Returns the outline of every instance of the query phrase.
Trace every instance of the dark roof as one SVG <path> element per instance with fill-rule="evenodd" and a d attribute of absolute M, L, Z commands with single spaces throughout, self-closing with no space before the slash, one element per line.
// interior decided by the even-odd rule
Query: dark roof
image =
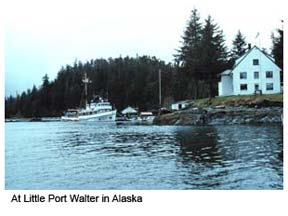
<path fill-rule="evenodd" d="M 186 103 L 190 103 L 192 101 L 190 100 L 181 100 L 183 101 L 178 101 L 171 104 L 174 104 Z"/>

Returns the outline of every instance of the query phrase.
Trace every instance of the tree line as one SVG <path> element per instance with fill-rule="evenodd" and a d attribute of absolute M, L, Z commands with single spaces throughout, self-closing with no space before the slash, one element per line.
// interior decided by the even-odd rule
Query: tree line
<path fill-rule="evenodd" d="M 84 85 L 82 81 L 85 72 L 91 81 L 88 85 L 88 101 L 97 95 L 107 99 L 119 110 L 124 109 L 127 105 L 137 107 L 141 110 L 156 109 L 158 106 L 158 73 L 161 69 L 162 85 L 162 94 L 164 98 L 163 103 L 169 103 L 173 94 L 173 85 L 174 80 L 170 76 L 176 73 L 175 68 L 172 64 L 167 64 L 163 61 L 156 58 L 157 57 L 144 56 L 132 58 L 128 57 L 123 57 L 104 59 L 99 59 L 93 60 L 83 63 L 80 61 L 75 61 L 73 65 L 67 65 L 59 71 L 55 80 L 49 82 L 49 78 L 46 74 L 43 78 L 42 85 L 38 88 L 34 85 L 31 91 L 30 89 L 15 97 L 9 96 L 5 101 L 5 112 L 7 118 L 12 116 L 25 117 L 59 116 L 68 108 L 76 108 L 84 105 Z"/>
<path fill-rule="evenodd" d="M 54 80 L 50 81 L 48 75 L 44 75 L 41 86 L 37 87 L 35 85 L 30 89 L 14 96 L 5 97 L 5 118 L 18 117 L 30 117 L 61 116 L 66 109 L 71 108 L 83 107 L 84 87 L 82 80 L 85 72 L 91 81 L 88 85 L 88 101 L 96 95 L 107 98 L 119 111 L 128 106 L 138 107 L 141 110 L 146 110 L 157 109 L 159 104 L 158 93 L 158 76 L 159 70 L 161 70 L 162 90 L 162 105 L 166 107 L 174 101 L 185 99 L 193 99 L 209 97 L 214 97 L 217 93 L 218 74 L 224 70 L 232 67 L 236 59 L 243 55 L 247 50 L 247 43 L 245 37 L 239 30 L 232 43 L 232 49 L 228 50 L 223 32 L 215 21 L 209 16 L 205 19 L 204 23 L 200 22 L 200 16 L 197 9 L 193 9 L 182 37 L 180 47 L 176 50 L 174 63 L 166 63 L 156 57 L 147 56 L 123 57 L 104 59 L 93 59 L 84 63 L 80 61 L 76 61 L 71 65 L 67 65 L 62 67 Z M 272 46 L 271 54 L 275 59 L 277 64 L 283 69 L 283 30 L 277 29 L 277 33 L 272 35 Z"/>

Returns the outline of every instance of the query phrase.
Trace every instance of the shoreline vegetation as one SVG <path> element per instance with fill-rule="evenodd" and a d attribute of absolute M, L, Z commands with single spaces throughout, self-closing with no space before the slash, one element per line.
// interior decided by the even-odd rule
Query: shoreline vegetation
<path fill-rule="evenodd" d="M 283 120 L 283 94 L 274 94 L 272 95 L 257 95 L 237 96 L 233 96 L 210 98 L 191 100 L 189 105 L 187 108 L 158 116 L 154 120 L 153 125 L 174 125 L 183 126 L 188 125 L 192 126 L 215 125 L 226 125 L 249 124 L 261 125 L 264 124 L 282 124 Z M 51 122 L 60 121 L 61 119 L 57 117 L 50 117 L 45 118 L 13 118 L 5 119 L 6 122 Z"/>

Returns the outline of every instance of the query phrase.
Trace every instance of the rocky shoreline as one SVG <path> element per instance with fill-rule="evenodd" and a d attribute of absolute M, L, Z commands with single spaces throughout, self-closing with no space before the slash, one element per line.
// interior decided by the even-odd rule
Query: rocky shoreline
<path fill-rule="evenodd" d="M 178 111 L 156 117 L 153 124 L 160 125 L 226 125 L 249 124 L 282 124 L 283 108 L 283 103 L 272 103 L 268 101 L 262 101 L 254 104 L 230 105 L 224 105 L 205 107 L 191 107 L 185 110 Z"/>

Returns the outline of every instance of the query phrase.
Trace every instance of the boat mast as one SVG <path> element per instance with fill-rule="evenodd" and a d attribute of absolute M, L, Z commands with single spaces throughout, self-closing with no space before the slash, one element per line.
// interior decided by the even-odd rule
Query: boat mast
<path fill-rule="evenodd" d="M 88 83 L 90 83 L 92 82 L 88 79 L 87 74 L 88 73 L 84 72 L 84 79 L 82 80 L 84 84 L 84 88 L 85 98 L 85 109 L 87 107 L 87 103 L 88 91 Z"/>

